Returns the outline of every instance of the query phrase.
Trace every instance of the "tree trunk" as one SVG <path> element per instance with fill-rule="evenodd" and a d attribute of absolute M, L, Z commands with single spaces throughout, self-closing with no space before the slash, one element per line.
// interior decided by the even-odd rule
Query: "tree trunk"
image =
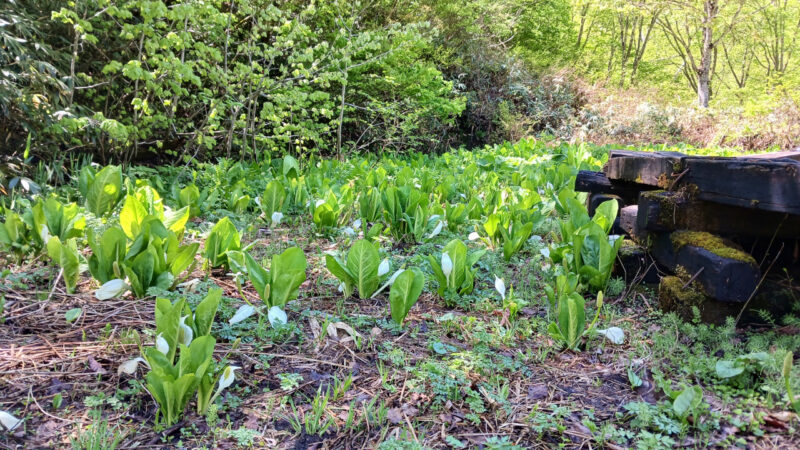
<path fill-rule="evenodd" d="M 706 0 L 704 5 L 703 32 L 703 39 L 700 64 L 697 70 L 698 76 L 698 101 L 700 107 L 708 108 L 711 94 L 711 79 L 712 61 L 714 49 L 713 32 L 713 21 L 718 13 L 718 7 L 717 0 Z"/>

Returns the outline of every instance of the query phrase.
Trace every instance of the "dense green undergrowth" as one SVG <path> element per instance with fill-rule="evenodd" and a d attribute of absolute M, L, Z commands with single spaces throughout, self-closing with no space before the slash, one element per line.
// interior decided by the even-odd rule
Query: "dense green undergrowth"
<path fill-rule="evenodd" d="M 59 327 L 82 325 L 83 341 L 136 344 L 106 361 L 105 379 L 114 379 L 117 389 L 87 388 L 49 395 L 48 414 L 62 416 L 86 410 L 89 423 L 53 437 L 85 449 L 94 438 L 131 445 L 140 441 L 132 427 L 163 443 L 213 447 L 227 443 L 289 447 L 325 440 L 340 446 L 383 441 L 381 448 L 467 447 L 518 448 L 538 444 L 570 446 L 589 438 L 596 443 L 655 448 L 675 446 L 746 445 L 767 438 L 791 442 L 798 420 L 788 412 L 800 406 L 790 393 L 800 391 L 800 380 L 791 355 L 800 345 L 797 317 L 765 317 L 774 327 L 750 331 L 685 322 L 652 309 L 653 295 L 646 287 L 628 287 L 611 273 L 622 238 L 608 234 L 617 214 L 616 203 L 604 203 L 591 218 L 584 207 L 585 196 L 572 190 L 578 169 L 598 170 L 607 158 L 608 148 L 527 140 L 473 151 L 456 150 L 439 155 L 361 156 L 341 160 L 280 158 L 249 162 L 225 160 L 174 167 L 75 166 L 66 183 L 57 187 L 23 182 L 2 200 L 0 306 L 8 332 L 2 343 L 25 345 Z M 13 429 L 3 440 L 35 443 L 34 426 L 45 417 L 24 398 L 4 395 L 0 408 L 12 416 L 2 424 Z M 89 326 L 93 311 L 122 304 L 149 310 L 147 323 Z M 29 303 L 52 305 L 60 314 L 27 324 L 17 308 Z M 284 357 L 315 364 L 313 369 L 294 369 Z M 724 149 L 680 149 L 701 154 L 732 154 Z M 122 412 L 113 422 L 102 418 L 102 411 Z M 102 327 L 117 329 L 112 340 Z M 14 380 L 0 386 L 10 393 Z"/>

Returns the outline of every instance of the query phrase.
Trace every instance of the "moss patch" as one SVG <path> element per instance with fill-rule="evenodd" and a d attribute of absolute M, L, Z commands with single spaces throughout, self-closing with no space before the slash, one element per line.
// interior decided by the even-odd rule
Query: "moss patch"
<path fill-rule="evenodd" d="M 675 311 L 681 316 L 685 318 L 692 316 L 692 307 L 701 308 L 707 297 L 693 286 L 689 286 L 683 289 L 684 281 L 680 278 L 676 276 L 669 276 L 661 279 L 658 296 L 660 306 L 662 310 L 669 312 Z"/>
<path fill-rule="evenodd" d="M 674 249 L 677 251 L 684 246 L 689 245 L 702 248 L 721 257 L 741 261 L 756 266 L 756 260 L 749 254 L 728 244 L 720 237 L 707 232 L 693 231 L 680 231 L 672 234 L 671 238 Z"/>
<path fill-rule="evenodd" d="M 619 254 L 622 256 L 630 256 L 642 251 L 642 247 L 637 244 L 631 240 L 623 237 L 622 246 L 620 247 Z"/>

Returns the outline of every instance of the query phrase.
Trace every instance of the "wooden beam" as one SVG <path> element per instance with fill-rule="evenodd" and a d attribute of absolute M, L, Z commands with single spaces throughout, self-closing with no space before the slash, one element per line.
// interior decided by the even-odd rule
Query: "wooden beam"
<path fill-rule="evenodd" d="M 650 233 L 651 253 L 656 260 L 674 272 L 683 272 L 686 277 L 693 277 L 702 288 L 703 293 L 710 297 L 723 302 L 745 302 L 756 289 L 761 273 L 753 258 L 731 243 L 709 233 L 693 232 L 679 232 L 677 233 Z"/>
<path fill-rule="evenodd" d="M 672 191 L 651 191 L 641 193 L 638 203 L 637 218 L 638 227 L 642 230 L 653 231 L 689 230 L 704 231 L 730 237 L 773 237 L 790 239 L 800 237 L 800 216 L 777 212 L 756 210 L 688 198 L 685 193 Z"/>
<path fill-rule="evenodd" d="M 800 216 L 800 163 L 792 160 L 767 160 L 689 157 L 682 160 L 686 174 L 679 183 L 695 188 L 697 199 L 745 208 L 786 213 Z"/>

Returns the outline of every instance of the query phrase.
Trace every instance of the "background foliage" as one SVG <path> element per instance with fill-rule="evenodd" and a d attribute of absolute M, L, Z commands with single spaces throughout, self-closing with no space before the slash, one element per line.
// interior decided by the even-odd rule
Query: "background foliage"
<path fill-rule="evenodd" d="M 303 0 L 128 0 L 12 1 L 0 4 L 0 61 L 0 136 L 5 144 L 3 172 L 13 172 L 25 151 L 59 166 L 87 154 L 98 162 L 171 161 L 231 156 L 258 158 L 273 154 L 332 154 L 353 151 L 438 151 L 461 145 L 474 146 L 543 133 L 563 138 L 603 141 L 687 141 L 699 145 L 728 144 L 747 148 L 792 147 L 798 140 L 798 76 L 800 5 L 790 0 L 638 0 L 505 0 L 325 1 Z M 706 77 L 710 108 L 695 108 L 701 79 Z"/>

